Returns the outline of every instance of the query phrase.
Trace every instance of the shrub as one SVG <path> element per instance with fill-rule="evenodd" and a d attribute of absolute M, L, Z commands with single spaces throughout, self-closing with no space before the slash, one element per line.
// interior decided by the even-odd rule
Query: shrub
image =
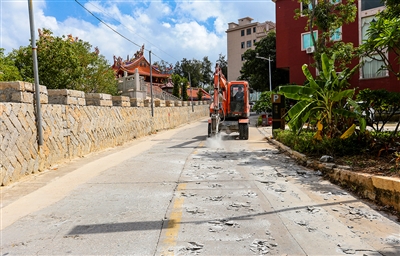
<path fill-rule="evenodd" d="M 313 131 L 305 131 L 300 134 L 298 134 L 288 130 L 278 130 L 274 132 L 275 139 L 286 145 L 294 150 L 304 154 L 312 156 L 329 155 L 334 156 L 355 155 L 368 152 L 373 144 L 373 138 L 367 133 L 356 133 L 347 139 L 344 140 L 339 138 L 326 138 L 326 137 L 321 140 L 317 140 L 314 138 L 315 132 Z"/>

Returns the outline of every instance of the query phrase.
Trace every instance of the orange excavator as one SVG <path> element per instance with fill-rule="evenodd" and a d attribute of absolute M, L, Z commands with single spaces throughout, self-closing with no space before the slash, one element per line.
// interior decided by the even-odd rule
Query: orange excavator
<path fill-rule="evenodd" d="M 250 100 L 249 86 L 247 81 L 234 81 L 228 82 L 222 72 L 218 64 L 216 64 L 214 75 L 214 89 L 213 100 L 210 105 L 210 118 L 208 121 L 208 137 L 212 137 L 215 136 L 222 131 L 228 134 L 235 132 L 239 132 L 239 139 L 247 140 L 249 136 L 249 123 L 250 109 L 249 98 Z"/>

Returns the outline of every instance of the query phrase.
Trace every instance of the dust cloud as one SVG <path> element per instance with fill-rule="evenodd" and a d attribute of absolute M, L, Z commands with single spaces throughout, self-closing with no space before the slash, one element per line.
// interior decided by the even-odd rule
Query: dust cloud
<path fill-rule="evenodd" d="M 209 148 L 224 148 L 223 141 L 222 142 L 222 137 L 221 133 L 219 133 L 215 135 L 215 136 L 207 138 L 206 143 L 206 147 Z"/>

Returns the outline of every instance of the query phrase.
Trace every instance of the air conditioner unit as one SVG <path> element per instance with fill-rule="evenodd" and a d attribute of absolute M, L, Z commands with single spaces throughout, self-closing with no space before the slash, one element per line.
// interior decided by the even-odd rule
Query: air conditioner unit
<path fill-rule="evenodd" d="M 314 46 L 311 46 L 306 48 L 306 53 L 309 54 L 313 53 L 315 50 Z"/>

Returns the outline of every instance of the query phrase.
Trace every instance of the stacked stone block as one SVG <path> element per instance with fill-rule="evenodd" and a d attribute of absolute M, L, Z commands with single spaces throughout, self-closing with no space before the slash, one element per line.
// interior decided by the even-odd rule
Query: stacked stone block
<path fill-rule="evenodd" d="M 51 89 L 49 90 L 48 91 L 48 103 L 51 104 L 73 105 L 85 106 L 86 104 L 85 93 L 81 91 L 74 90 L 60 89 Z"/>
<path fill-rule="evenodd" d="M 165 101 L 166 100 L 155 99 L 154 101 L 155 107 L 165 107 L 166 106 Z"/>
<path fill-rule="evenodd" d="M 25 82 L 17 81 L 15 82 L 0 82 L 0 102 L 8 102 L 29 103 L 33 103 L 35 98 L 34 94 L 35 90 L 35 84 Z M 48 103 L 47 87 L 39 85 L 39 91 L 40 103 L 44 104 Z"/>
<path fill-rule="evenodd" d="M 131 106 L 130 99 L 129 97 L 125 96 L 112 96 L 113 107 L 114 106 L 129 107 Z"/>
<path fill-rule="evenodd" d="M 144 99 L 143 104 L 144 102 L 144 107 L 151 107 L 152 103 L 151 105 L 151 99 Z M 154 103 L 154 99 L 153 102 L 153 107 L 155 107 Z"/>
<path fill-rule="evenodd" d="M 166 100 L 165 103 L 166 108 L 167 107 L 171 107 L 175 106 L 175 105 L 174 101 Z"/>
<path fill-rule="evenodd" d="M 143 99 L 134 98 L 130 98 L 131 107 L 144 107 L 144 103 Z"/>
<path fill-rule="evenodd" d="M 98 93 L 86 93 L 85 95 L 86 101 L 86 105 L 101 106 L 113 106 L 112 97 L 112 96 L 108 94 Z"/>

